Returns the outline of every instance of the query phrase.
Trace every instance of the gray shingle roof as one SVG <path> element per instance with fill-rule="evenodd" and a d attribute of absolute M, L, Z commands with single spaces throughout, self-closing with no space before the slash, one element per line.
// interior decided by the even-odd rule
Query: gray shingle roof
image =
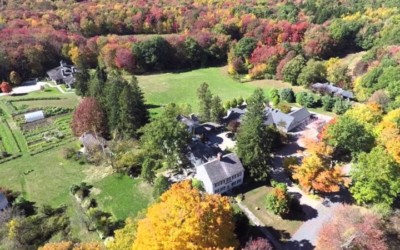
<path fill-rule="evenodd" d="M 80 138 L 79 136 L 79 140 L 84 146 L 84 147 L 90 150 L 90 149 L 94 149 L 97 147 L 105 146 L 106 144 L 106 140 L 102 137 L 93 135 L 93 133 L 89 132 L 85 132 Z"/>
<path fill-rule="evenodd" d="M 294 119 L 295 122 L 299 122 L 311 116 L 310 112 L 304 107 L 301 108 L 296 110 L 288 114 L 295 118 Z"/>
<path fill-rule="evenodd" d="M 312 84 L 312 88 L 315 89 L 324 89 L 331 94 L 338 95 L 343 97 L 352 99 L 354 98 L 354 94 L 350 91 L 345 90 L 339 87 L 334 86 L 332 83 L 314 83 L 316 84 Z"/>
<path fill-rule="evenodd" d="M 196 168 L 200 169 L 204 169 L 212 183 L 215 183 L 225 179 L 239 173 L 244 171 L 243 165 L 242 164 L 236 154 L 232 153 L 231 153 L 221 157 L 221 160 L 215 159 L 199 166 Z"/>
<path fill-rule="evenodd" d="M 241 106 L 229 109 L 227 112 L 227 114 L 224 118 L 223 116 L 223 121 L 226 123 L 228 123 L 235 120 L 240 121 L 241 117 L 247 110 L 245 105 L 243 105 Z"/>
<path fill-rule="evenodd" d="M 289 130 L 289 129 L 294 121 L 294 117 L 288 114 L 286 114 L 277 109 L 272 109 L 268 107 L 265 110 L 266 114 L 266 118 L 267 118 L 264 122 L 264 124 L 269 125 L 271 125 L 271 121 L 276 125 L 281 127 L 287 130 Z"/>
<path fill-rule="evenodd" d="M 59 66 L 48 71 L 47 70 L 47 75 L 53 80 L 58 81 L 63 80 L 65 84 L 71 85 L 75 80 L 74 75 L 77 71 L 77 69 L 75 67 L 75 66 L 64 64 L 66 63 L 60 62 L 60 66 Z"/>

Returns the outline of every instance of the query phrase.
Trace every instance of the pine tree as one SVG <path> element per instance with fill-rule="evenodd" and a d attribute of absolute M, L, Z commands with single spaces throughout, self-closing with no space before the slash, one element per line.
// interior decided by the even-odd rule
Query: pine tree
<path fill-rule="evenodd" d="M 202 121 L 210 121 L 211 115 L 211 106 L 212 96 L 211 92 L 207 83 L 202 83 L 198 89 L 197 90 L 197 94 L 199 101 L 199 115 Z"/>
<path fill-rule="evenodd" d="M 271 163 L 272 139 L 273 129 L 264 125 L 263 123 L 264 117 L 264 106 L 265 98 L 262 89 L 258 88 L 255 91 L 249 99 L 247 108 L 248 110 L 245 115 L 238 134 L 237 145 L 237 152 L 249 174 L 254 180 L 259 181 L 264 180 L 268 175 L 270 169 Z"/>
<path fill-rule="evenodd" d="M 104 101 L 103 94 L 107 77 L 105 73 L 102 69 L 98 68 L 97 68 L 95 73 L 91 78 L 89 84 L 89 91 L 88 89 L 89 96 L 96 98 L 101 104 Z"/>
<path fill-rule="evenodd" d="M 224 109 L 222 103 L 222 102 L 219 96 L 215 96 L 212 98 L 211 105 L 211 111 L 210 115 L 211 121 L 218 123 L 220 123 L 224 114 Z"/>
<path fill-rule="evenodd" d="M 75 93 L 79 96 L 85 96 L 88 94 L 89 86 L 90 75 L 88 70 L 86 67 L 82 67 L 76 75 L 75 79 L 76 79 L 74 84 L 75 86 Z"/>
<path fill-rule="evenodd" d="M 123 78 L 118 75 L 114 75 L 109 78 L 107 85 L 108 85 L 106 95 L 106 104 L 108 124 L 110 129 L 110 131 L 118 132 L 117 129 L 119 124 L 120 114 L 120 95 L 124 87 L 127 83 L 126 82 Z"/>

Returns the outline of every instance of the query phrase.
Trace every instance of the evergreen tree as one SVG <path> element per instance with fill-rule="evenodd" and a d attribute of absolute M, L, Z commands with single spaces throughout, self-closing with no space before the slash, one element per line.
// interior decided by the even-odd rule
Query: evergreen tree
<path fill-rule="evenodd" d="M 256 181 L 264 180 L 268 175 L 271 166 L 272 130 L 263 124 L 264 116 L 264 106 L 265 98 L 262 89 L 258 88 L 248 100 L 247 112 L 245 115 L 238 134 L 237 143 L 237 152 L 249 174 Z"/>
<path fill-rule="evenodd" d="M 119 75 L 113 75 L 109 78 L 107 86 L 108 84 L 106 95 L 106 104 L 108 124 L 110 129 L 110 131 L 116 131 L 118 127 L 119 123 L 120 115 L 120 93 L 121 95 L 123 88 L 124 90 L 124 85 L 127 85 L 127 82 Z"/>
<path fill-rule="evenodd" d="M 199 115 L 202 121 L 209 121 L 211 117 L 211 106 L 212 96 L 211 92 L 207 83 L 202 83 L 198 89 L 197 90 L 197 95 L 199 99 Z"/>
<path fill-rule="evenodd" d="M 222 105 L 222 102 L 219 96 L 215 96 L 212 98 L 211 107 L 211 113 L 210 115 L 211 121 L 218 123 L 220 123 L 224 114 L 224 109 Z"/>
<path fill-rule="evenodd" d="M 96 72 L 95 73 L 91 78 L 89 84 L 89 92 L 88 90 L 89 96 L 96 98 L 101 104 L 104 104 L 103 100 L 104 102 L 103 94 L 107 78 L 107 77 L 102 69 L 98 68 L 96 68 Z"/>
<path fill-rule="evenodd" d="M 75 78 L 76 79 L 74 84 L 75 86 L 75 93 L 79 96 L 86 96 L 88 93 L 90 77 L 89 71 L 86 67 L 82 67 L 76 75 Z"/>

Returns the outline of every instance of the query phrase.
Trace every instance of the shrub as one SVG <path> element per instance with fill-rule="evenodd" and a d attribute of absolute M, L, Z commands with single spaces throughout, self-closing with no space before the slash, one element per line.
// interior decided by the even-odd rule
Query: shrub
<path fill-rule="evenodd" d="M 343 100 L 338 98 L 335 103 L 334 105 L 333 112 L 340 115 L 345 113 L 347 110 L 351 108 L 351 103 L 348 101 Z"/>
<path fill-rule="evenodd" d="M 290 113 L 291 109 L 291 106 L 289 104 L 281 102 L 281 104 L 280 102 L 277 106 L 277 108 L 280 110 L 284 113 L 286 114 Z"/>
<path fill-rule="evenodd" d="M 295 101 L 295 95 L 292 89 L 290 88 L 284 88 L 286 89 L 282 89 L 280 93 L 280 99 L 283 101 L 287 101 L 285 102 L 291 103 Z"/>
<path fill-rule="evenodd" d="M 273 189 L 266 197 L 266 209 L 272 212 L 273 213 L 281 216 L 288 213 L 289 211 L 289 197 L 287 193 L 287 188 L 286 184 L 273 182 Z"/>
<path fill-rule="evenodd" d="M 324 110 L 327 111 L 332 111 L 333 108 L 336 101 L 336 99 L 329 96 L 323 96 L 321 100 L 322 100 L 322 105 Z"/>
<path fill-rule="evenodd" d="M 71 159 L 76 153 L 74 149 L 70 147 L 65 147 L 67 148 L 63 148 L 61 151 L 61 154 L 63 159 Z"/>
<path fill-rule="evenodd" d="M 202 181 L 197 179 L 193 179 L 192 182 L 192 187 L 200 191 L 205 191 L 203 182 Z"/>

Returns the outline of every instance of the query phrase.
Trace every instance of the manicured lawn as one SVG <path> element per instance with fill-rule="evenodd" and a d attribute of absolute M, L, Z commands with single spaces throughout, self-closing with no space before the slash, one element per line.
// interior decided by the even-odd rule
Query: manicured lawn
<path fill-rule="evenodd" d="M 246 83 L 239 83 L 226 74 L 226 67 L 211 67 L 180 73 L 168 73 L 138 76 L 137 77 L 140 85 L 145 95 L 148 104 L 160 106 L 173 102 L 178 103 L 186 103 L 191 105 L 194 112 L 198 111 L 198 102 L 196 93 L 197 89 L 201 83 L 205 82 L 209 85 L 211 90 L 214 95 L 219 95 L 223 101 L 241 97 L 246 98 L 252 94 L 257 87 L 261 87 L 266 91 L 271 88 L 284 88 L 291 87 L 290 84 L 272 80 L 262 80 Z M 153 112 L 159 112 L 159 108 L 151 110 Z M 297 87 L 295 91 L 300 91 L 301 87 Z"/>
<path fill-rule="evenodd" d="M 138 179 L 133 179 L 125 175 L 114 174 L 109 176 L 108 176 L 93 185 L 94 187 L 99 189 L 100 194 L 93 196 L 99 202 L 99 207 L 112 213 L 117 219 L 124 219 L 129 216 L 135 216 L 140 211 L 146 208 L 152 200 L 151 195 L 152 191 L 152 187 Z"/>
<path fill-rule="evenodd" d="M 299 219 L 283 219 L 279 216 L 273 214 L 265 209 L 265 197 L 267 193 L 271 191 L 271 187 L 262 186 L 245 193 L 245 198 L 243 202 L 251 211 L 251 212 L 261 220 L 275 237 L 283 241 L 288 239 L 292 235 L 293 235 L 303 222 Z M 256 209 L 258 206 L 259 210 Z"/>

